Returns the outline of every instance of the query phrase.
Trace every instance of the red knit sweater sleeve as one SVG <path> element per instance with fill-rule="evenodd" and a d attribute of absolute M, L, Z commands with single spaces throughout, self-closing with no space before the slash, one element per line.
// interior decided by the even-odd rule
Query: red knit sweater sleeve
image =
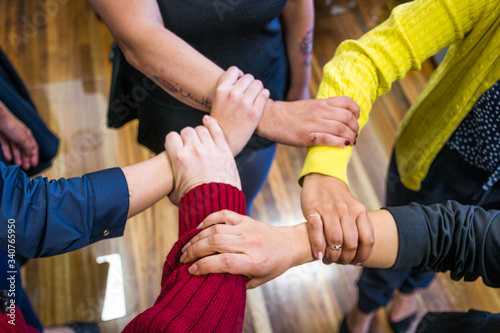
<path fill-rule="evenodd" d="M 5 333 L 40 333 L 38 330 L 26 324 L 24 320 L 23 316 L 19 308 L 15 307 L 15 310 L 10 311 L 6 314 L 0 313 L 0 332 Z"/>
<path fill-rule="evenodd" d="M 179 204 L 179 241 L 175 243 L 167 257 L 163 268 L 162 287 L 161 292 L 154 305 L 142 313 L 126 326 L 123 332 L 198 332 L 202 333 L 213 332 L 242 332 L 246 295 L 246 278 L 238 275 L 222 274 L 212 274 L 204 276 L 192 276 L 187 271 L 190 265 L 181 264 L 179 260 L 182 254 L 181 250 L 184 244 L 200 231 L 195 229 L 205 217 L 214 212 L 225 209 L 231 210 L 241 214 L 246 214 L 244 195 L 241 191 L 230 185 L 218 183 L 212 183 L 199 186 L 185 194 Z"/>

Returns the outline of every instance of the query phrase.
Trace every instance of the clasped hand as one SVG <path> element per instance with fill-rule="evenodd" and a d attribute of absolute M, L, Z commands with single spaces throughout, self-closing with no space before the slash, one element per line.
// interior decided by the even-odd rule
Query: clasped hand
<path fill-rule="evenodd" d="M 10 110 L 0 101 L 0 143 L 4 157 L 9 161 L 13 160 L 13 163 L 27 170 L 38 165 L 39 154 L 38 145 L 31 131 L 28 127 L 12 114 Z"/>

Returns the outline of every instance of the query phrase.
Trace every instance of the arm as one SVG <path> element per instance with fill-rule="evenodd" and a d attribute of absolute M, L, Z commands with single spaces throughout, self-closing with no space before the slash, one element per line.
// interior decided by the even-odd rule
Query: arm
<path fill-rule="evenodd" d="M 168 255 L 163 270 L 161 292 L 154 305 L 139 315 L 124 329 L 124 333 L 133 332 L 241 332 L 245 307 L 246 292 L 245 288 L 246 280 L 244 276 L 225 274 L 211 274 L 205 277 L 194 277 L 188 273 L 189 266 L 180 263 L 181 249 L 187 241 L 200 231 L 194 228 L 209 214 L 220 209 L 226 209 L 245 214 L 245 199 L 240 189 L 241 185 L 235 162 L 221 130 L 213 118 L 205 118 L 204 123 L 208 127 L 186 128 L 179 134 L 171 133 L 167 136 L 166 148 L 172 162 L 176 186 L 173 196 L 182 198 L 179 204 L 179 232 L 180 238 Z M 224 172 L 213 172 L 213 170 L 224 170 Z M 223 180 L 226 184 L 218 183 Z"/>
<path fill-rule="evenodd" d="M 290 68 L 291 75 L 290 82 L 291 82 L 286 100 L 291 101 L 309 99 L 309 84 L 311 76 L 311 68 L 314 28 L 314 3 L 310 0 L 288 0 L 282 14 L 282 18 L 284 29 L 285 41 Z"/>
<path fill-rule="evenodd" d="M 6 249 L 9 233 L 8 229 L 15 229 L 15 242 L 17 254 L 29 258 L 49 256 L 76 250 L 103 239 L 122 236 L 126 219 L 138 213 L 162 198 L 170 192 L 173 186 L 170 166 L 165 152 L 147 161 L 122 169 L 115 168 L 87 174 L 82 177 L 68 179 L 50 180 L 40 177 L 30 179 L 19 167 L 0 165 L 0 196 L 2 207 L 0 214 L 3 221 L 0 236 L 1 249 Z"/>
<path fill-rule="evenodd" d="M 182 102 L 205 112 L 210 112 L 215 94 L 217 83 L 225 71 L 219 67 L 165 27 L 156 0 L 123 1 L 89 0 L 110 30 L 129 63 L 154 81 L 168 93 Z M 299 146 L 322 145 L 345 146 L 346 141 L 353 142 L 358 126 L 356 122 L 357 112 L 351 108 L 344 108 L 344 103 L 317 101 L 304 101 L 298 104 L 277 102 L 268 99 L 257 131 L 259 135 L 280 143 Z M 218 119 L 222 126 L 225 119 Z M 291 128 L 290 124 L 302 124 Z"/>
<path fill-rule="evenodd" d="M 464 1 L 454 0 L 417 0 L 398 6 L 393 10 L 389 19 L 357 40 L 344 41 L 337 49 L 334 58 L 324 66 L 324 76 L 319 89 L 318 98 L 326 98 L 332 96 L 349 96 L 360 106 L 361 112 L 358 121 L 360 129 L 366 124 L 371 107 L 376 98 L 389 90 L 393 82 L 405 76 L 408 71 L 419 69 L 423 61 L 441 49 L 464 37 L 490 8 L 497 4 L 492 0 L 479 2 L 471 0 Z M 316 257 L 327 244 L 342 245 L 347 243 L 346 250 L 338 254 L 328 249 L 323 262 L 330 263 L 338 261 L 343 263 L 363 261 L 370 250 L 370 232 L 367 228 L 366 210 L 350 192 L 347 186 L 347 167 L 352 151 L 352 146 L 338 147 L 310 147 L 300 176 L 303 183 L 302 206 L 304 216 L 320 216 L 310 221 L 311 245 Z M 340 199 L 332 206 L 329 200 L 334 194 Z M 326 244 L 322 240 L 322 231 L 326 238 Z"/>
<path fill-rule="evenodd" d="M 452 201 L 444 205 L 425 206 L 416 204 L 370 212 L 369 217 L 374 227 L 376 241 L 369 258 L 361 264 L 366 267 L 387 268 L 413 268 L 421 270 L 450 271 L 453 279 L 474 280 L 481 276 L 485 284 L 495 287 L 500 286 L 500 266 L 498 259 L 500 252 L 500 211 L 486 211 L 479 207 L 465 206 Z M 190 271 L 196 275 L 219 272 L 227 272 L 235 274 L 243 274 L 249 277 L 248 287 L 255 287 L 278 276 L 291 267 L 314 260 L 310 247 L 306 223 L 290 227 L 273 227 L 240 215 L 227 212 L 219 212 L 208 217 L 200 227 L 207 227 L 225 220 L 226 225 L 217 225 L 204 230 L 191 240 L 183 250 L 185 254 L 180 258 L 182 262 L 188 263 L 203 257 L 194 264 Z"/>
<path fill-rule="evenodd" d="M 78 249 L 104 238 L 122 236 L 126 218 L 134 216 L 170 193 L 173 188 L 172 168 L 166 152 L 146 161 L 121 169 L 114 169 L 102 171 L 67 180 L 49 181 L 40 177 L 31 180 L 18 168 L 1 166 L 0 196 L 2 204 L 1 214 L 5 221 L 16 221 L 11 228 L 17 228 L 18 253 L 25 257 L 49 256 Z M 241 76 L 235 67 L 222 76 L 216 98 L 214 113 L 229 118 L 227 114 L 237 109 L 239 120 L 245 120 L 236 127 L 238 131 L 228 133 L 230 141 L 237 147 L 242 148 L 255 129 L 264 104 L 265 92 L 257 82 Z M 0 236 L 1 246 L 7 247 L 7 222 Z M 170 197 L 177 204 L 179 183 Z M 226 170 L 226 165 L 220 165 L 220 170 Z M 216 122 L 212 118 L 208 122 Z"/>

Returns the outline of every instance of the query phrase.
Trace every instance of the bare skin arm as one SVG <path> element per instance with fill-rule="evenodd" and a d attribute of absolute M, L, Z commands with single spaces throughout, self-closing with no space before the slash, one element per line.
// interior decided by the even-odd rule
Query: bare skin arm
<path fill-rule="evenodd" d="M 215 94 L 217 83 L 225 71 L 204 56 L 165 27 L 157 2 L 153 0 L 127 0 L 121 1 L 99 0 L 89 0 L 110 30 L 129 63 L 154 81 L 168 93 L 184 103 L 205 112 L 210 112 Z M 359 109 L 355 103 L 345 103 L 344 99 L 331 98 L 328 102 L 313 100 L 290 103 L 278 102 L 268 99 L 257 129 L 258 134 L 276 142 L 297 146 L 326 145 L 342 147 L 346 146 L 345 142 L 353 142 L 359 127 L 356 120 L 359 114 Z M 223 123 L 224 119 L 217 119 L 223 128 L 227 128 Z"/>
<path fill-rule="evenodd" d="M 311 67 L 314 27 L 314 3 L 310 0 L 288 0 L 282 14 L 286 48 L 290 66 L 291 76 L 290 80 L 291 82 L 289 90 L 286 97 L 286 101 L 309 99 L 309 84 L 311 76 Z"/>
<path fill-rule="evenodd" d="M 203 223 L 202 228 L 207 228 L 194 237 L 183 249 L 184 254 L 181 258 L 182 263 L 189 263 L 196 261 L 189 269 L 190 274 L 201 275 L 211 273 L 226 273 L 246 275 L 249 279 L 247 288 L 254 288 L 282 274 L 289 268 L 315 260 L 311 249 L 306 222 L 290 227 L 275 227 L 229 211 L 222 211 L 210 215 Z M 398 231 L 394 219 L 390 213 L 384 210 L 369 212 L 369 218 L 374 227 L 376 241 L 370 256 L 361 264 L 367 267 L 389 268 L 395 263 L 398 251 Z"/>

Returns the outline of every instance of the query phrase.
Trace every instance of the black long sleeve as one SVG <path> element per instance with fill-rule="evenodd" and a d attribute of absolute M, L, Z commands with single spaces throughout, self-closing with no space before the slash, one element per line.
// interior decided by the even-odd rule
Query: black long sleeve
<path fill-rule="evenodd" d="M 462 205 L 454 201 L 448 201 L 446 205 L 433 205 L 425 206 L 416 204 L 400 207 L 386 208 L 395 218 L 399 234 L 399 252 L 394 268 L 413 268 L 421 270 L 450 271 L 452 279 L 458 280 L 463 278 L 469 282 L 481 277 L 486 285 L 493 287 L 500 287 L 500 211 L 494 210 L 487 211 L 479 207 Z"/>

